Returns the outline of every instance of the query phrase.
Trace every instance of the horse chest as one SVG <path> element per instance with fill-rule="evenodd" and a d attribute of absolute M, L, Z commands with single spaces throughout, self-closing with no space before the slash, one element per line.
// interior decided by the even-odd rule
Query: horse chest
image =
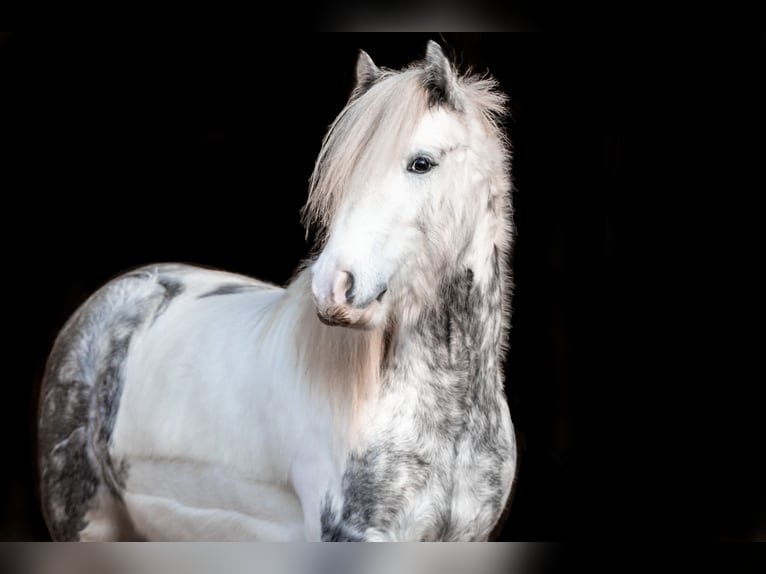
<path fill-rule="evenodd" d="M 500 405 L 485 405 L 495 415 L 485 416 L 467 410 L 460 396 L 439 398 L 438 387 L 421 387 L 403 386 L 398 393 L 392 393 L 381 401 L 379 414 L 371 424 L 365 442 L 348 456 L 340 490 L 325 497 L 322 513 L 322 539 L 327 540 L 484 540 L 497 520 L 505 501 L 512 471 L 508 462 L 513 458 L 509 419 Z M 497 422 L 489 429 L 481 423 L 491 419 Z M 487 440 L 487 432 L 495 432 L 493 439 Z"/>
<path fill-rule="evenodd" d="M 327 540 L 370 540 L 393 541 L 436 540 L 484 540 L 499 516 L 504 498 L 500 479 L 487 482 L 487 476 L 502 466 L 502 462 L 490 455 L 476 456 L 468 453 L 467 441 L 460 441 L 451 448 L 404 450 L 385 441 L 371 445 L 363 451 L 349 456 L 338 497 L 326 497 L 322 512 L 322 539 Z"/>

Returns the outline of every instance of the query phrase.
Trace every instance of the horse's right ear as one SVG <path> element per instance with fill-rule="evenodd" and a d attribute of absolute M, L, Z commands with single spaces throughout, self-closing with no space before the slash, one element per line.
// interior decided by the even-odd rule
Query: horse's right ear
<path fill-rule="evenodd" d="M 376 65 L 368 54 L 363 50 L 360 49 L 356 65 L 356 83 L 352 95 L 357 96 L 363 93 L 381 76 L 382 72 Z"/>
<path fill-rule="evenodd" d="M 439 44 L 430 39 L 427 44 L 426 55 L 424 63 L 425 75 L 425 85 L 428 90 L 431 104 L 447 103 L 456 108 L 455 88 L 456 80 L 455 71 L 443 51 Z"/>

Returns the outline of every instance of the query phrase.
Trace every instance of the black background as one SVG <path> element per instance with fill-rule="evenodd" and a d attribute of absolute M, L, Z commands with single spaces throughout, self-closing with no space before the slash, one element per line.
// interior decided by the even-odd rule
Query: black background
<path fill-rule="evenodd" d="M 764 257 L 748 252 L 758 237 L 757 212 L 745 201 L 763 191 L 764 39 L 758 35 L 678 37 L 560 34 L 279 35 L 196 34 L 134 35 L 0 35 L 2 162 L 5 364 L 12 366 L 3 382 L 0 489 L 0 540 L 47 540 L 39 511 L 34 480 L 34 419 L 36 388 L 52 340 L 65 319 L 92 290 L 125 268 L 156 261 L 184 261 L 209 265 L 284 283 L 309 249 L 298 216 L 321 137 L 350 92 L 357 49 L 364 48 L 379 65 L 398 68 L 423 55 L 427 38 L 439 40 L 462 66 L 491 71 L 511 98 L 508 131 L 514 146 L 515 218 L 518 234 L 513 260 L 515 287 L 507 391 L 520 441 L 521 463 L 513 508 L 501 540 L 597 540 L 634 537 L 745 540 L 766 538 L 762 443 L 757 438 L 762 408 L 755 395 L 763 376 L 744 367 L 759 350 L 746 328 L 758 324 L 748 300 Z"/>

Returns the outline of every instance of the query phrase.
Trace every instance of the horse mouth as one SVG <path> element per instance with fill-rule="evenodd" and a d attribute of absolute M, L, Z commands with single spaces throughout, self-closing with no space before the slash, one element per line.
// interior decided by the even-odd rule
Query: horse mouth
<path fill-rule="evenodd" d="M 350 321 L 340 309 L 336 307 L 331 310 L 324 311 L 317 309 L 317 316 L 322 323 L 328 326 L 349 326 Z"/>
<path fill-rule="evenodd" d="M 324 308 L 317 307 L 317 318 L 325 325 L 335 327 L 344 327 L 368 330 L 374 328 L 373 320 L 380 307 L 384 291 L 370 304 L 366 307 L 362 308 L 358 308 L 344 305 L 334 305 Z"/>

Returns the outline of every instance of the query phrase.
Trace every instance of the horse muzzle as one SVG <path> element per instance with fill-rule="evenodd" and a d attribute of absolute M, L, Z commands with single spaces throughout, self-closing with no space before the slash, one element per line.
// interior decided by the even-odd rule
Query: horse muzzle
<path fill-rule="evenodd" d="M 321 322 L 330 326 L 341 326 L 365 329 L 372 329 L 381 322 L 383 298 L 387 290 L 387 286 L 377 287 L 371 290 L 371 294 L 365 294 L 360 290 L 353 274 L 349 271 L 336 271 L 329 280 L 322 281 L 322 278 L 315 274 L 312 281 L 312 291 L 317 311 L 317 315 Z"/>

